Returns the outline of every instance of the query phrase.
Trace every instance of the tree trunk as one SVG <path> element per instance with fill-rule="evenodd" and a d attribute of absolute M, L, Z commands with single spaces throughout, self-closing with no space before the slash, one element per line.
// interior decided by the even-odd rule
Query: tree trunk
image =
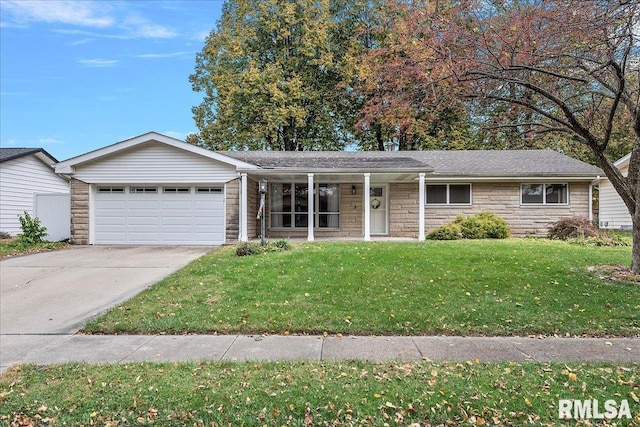
<path fill-rule="evenodd" d="M 398 150 L 401 151 L 409 150 L 411 149 L 408 145 L 408 141 L 407 134 L 405 129 L 402 125 L 399 130 L 398 139 Z"/>
<path fill-rule="evenodd" d="M 283 127 L 282 135 L 283 137 L 283 145 L 284 151 L 296 151 L 296 144 L 294 136 L 294 130 L 295 130 L 293 126 L 288 125 Z"/>
<path fill-rule="evenodd" d="M 375 131 L 377 146 L 378 151 L 385 151 L 385 146 L 382 133 L 382 126 L 376 123 L 375 127 Z"/>
<path fill-rule="evenodd" d="M 635 215 L 632 216 L 633 229 L 632 232 L 633 236 L 632 259 L 631 270 L 637 274 L 640 274 L 640 201 L 636 201 L 636 210 Z"/>

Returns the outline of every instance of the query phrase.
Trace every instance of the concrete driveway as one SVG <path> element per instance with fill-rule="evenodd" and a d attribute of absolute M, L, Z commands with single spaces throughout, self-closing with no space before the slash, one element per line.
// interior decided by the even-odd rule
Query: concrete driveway
<path fill-rule="evenodd" d="M 73 334 L 84 325 L 86 321 L 136 294 L 209 251 L 209 247 L 133 247 L 77 246 L 66 249 L 11 258 L 0 260 L 0 364 L 6 366 L 7 358 L 14 359 L 29 348 L 30 337 L 41 337 Z"/>

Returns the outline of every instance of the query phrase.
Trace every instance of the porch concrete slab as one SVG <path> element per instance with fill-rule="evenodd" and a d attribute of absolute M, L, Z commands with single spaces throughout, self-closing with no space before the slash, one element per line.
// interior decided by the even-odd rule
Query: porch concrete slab
<path fill-rule="evenodd" d="M 132 353 L 136 351 L 153 338 L 153 336 L 126 336 L 74 335 L 63 341 L 57 342 L 44 348 L 39 352 L 31 354 L 25 358 L 24 362 L 36 364 L 49 364 L 75 362 L 96 363 L 115 363 L 120 362 Z"/>
<path fill-rule="evenodd" d="M 209 335 L 171 336 L 161 335 L 156 336 L 124 359 L 125 362 L 140 362 L 144 361 L 151 362 L 181 362 L 205 360 L 219 361 L 225 353 L 226 353 L 237 338 L 235 335 L 219 335 L 217 336 Z"/>
<path fill-rule="evenodd" d="M 415 344 L 412 337 L 386 337 L 349 336 L 345 337 L 325 337 L 322 355 L 323 360 L 339 360 L 362 359 L 373 361 L 396 360 L 420 360 L 422 356 Z"/>
<path fill-rule="evenodd" d="M 257 360 L 291 361 L 296 360 L 312 360 L 317 361 L 321 360 L 323 343 L 322 337 L 316 336 L 238 336 L 227 352 L 222 358 L 222 360 L 242 361 Z"/>
<path fill-rule="evenodd" d="M 633 362 L 640 363 L 640 340 L 627 338 L 546 338 L 542 339 L 530 338 L 506 338 L 521 351 L 529 355 L 531 359 L 540 362 L 558 361 L 559 360 L 571 362 L 602 362 L 606 361 L 616 363 Z"/>
<path fill-rule="evenodd" d="M 511 343 L 503 338 L 499 337 L 474 337 L 444 336 L 435 336 L 431 337 L 414 337 L 415 343 L 423 357 L 427 359 L 436 361 L 449 360 L 467 360 L 494 361 L 524 361 L 533 360 L 527 354 L 519 349 Z"/>

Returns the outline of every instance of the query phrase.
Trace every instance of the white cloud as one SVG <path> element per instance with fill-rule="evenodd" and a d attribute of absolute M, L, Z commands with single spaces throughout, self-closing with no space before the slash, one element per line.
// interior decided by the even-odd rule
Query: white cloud
<path fill-rule="evenodd" d="M 174 58 L 187 56 L 192 54 L 192 52 L 181 51 L 181 52 L 166 53 L 154 54 L 151 53 L 147 54 L 142 54 L 136 55 L 137 58 L 146 59 L 155 59 Z"/>
<path fill-rule="evenodd" d="M 0 4 L 3 11 L 3 15 L 9 14 L 12 19 L 13 23 L 43 22 L 52 23 L 59 23 L 89 27 L 105 28 L 114 24 L 114 19 L 104 13 L 105 11 L 104 3 L 99 4 L 92 1 L 64 1 L 52 0 L 48 1 L 36 0 L 29 1 L 19 0 L 3 0 Z"/>
<path fill-rule="evenodd" d="M 119 61 L 117 60 L 101 59 L 98 58 L 94 59 L 83 59 L 78 61 L 80 64 L 91 67 L 99 67 L 97 68 L 111 67 L 117 65 Z"/>
<path fill-rule="evenodd" d="M 173 38 L 178 35 L 176 31 L 166 26 L 155 23 L 133 11 L 130 6 L 135 4 L 88 0 L 80 1 L 44 0 L 0 0 L 0 6 L 2 10 L 2 27 L 27 28 L 28 24 L 38 22 L 64 24 L 74 26 L 93 28 L 93 32 L 69 29 L 55 29 L 54 31 L 87 35 L 94 37 L 118 38 L 125 39 L 140 38 L 163 39 Z M 112 34 L 102 33 L 94 30 L 109 30 Z"/>
<path fill-rule="evenodd" d="M 70 44 L 70 45 L 75 46 L 87 44 L 92 42 L 95 40 L 92 38 L 86 38 L 78 40 L 77 40 L 71 43 Z"/>
<path fill-rule="evenodd" d="M 172 38 L 178 34 L 176 32 L 164 26 L 156 24 L 148 23 L 143 23 L 129 28 L 130 33 L 133 37 L 142 38 L 159 38 L 163 39 Z"/>
<path fill-rule="evenodd" d="M 40 145 L 50 145 L 61 144 L 64 142 L 54 138 L 51 137 L 47 138 L 41 138 L 36 142 Z"/>
<path fill-rule="evenodd" d="M 188 38 L 191 40 L 202 42 L 206 41 L 207 37 L 211 34 L 211 30 L 204 30 L 193 34 Z"/>

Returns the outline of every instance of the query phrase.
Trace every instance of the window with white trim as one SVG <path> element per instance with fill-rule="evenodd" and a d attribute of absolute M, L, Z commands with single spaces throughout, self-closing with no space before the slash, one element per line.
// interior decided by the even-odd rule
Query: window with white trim
<path fill-rule="evenodd" d="M 124 193 L 124 187 L 105 186 L 101 186 L 97 188 L 97 192 L 100 193 Z"/>
<path fill-rule="evenodd" d="M 174 194 L 190 194 L 191 192 L 191 188 L 189 187 L 163 187 L 163 193 Z"/>
<path fill-rule="evenodd" d="M 221 193 L 223 192 L 223 188 L 221 187 L 199 187 L 196 189 L 196 193 L 203 193 L 201 194 L 208 193 Z"/>
<path fill-rule="evenodd" d="M 427 205 L 471 205 L 471 184 L 428 184 L 426 187 L 426 196 L 425 200 Z"/>
<path fill-rule="evenodd" d="M 272 183 L 270 193 L 270 228 L 307 228 L 309 223 L 308 212 L 308 183 Z M 340 184 L 319 183 L 314 185 L 314 201 L 313 224 L 319 228 L 329 228 L 337 229 L 340 225 L 340 215 L 339 202 Z"/>
<path fill-rule="evenodd" d="M 130 187 L 130 193 L 157 193 L 158 191 L 157 187 Z"/>
<path fill-rule="evenodd" d="M 521 186 L 521 205 L 567 205 L 569 198 L 569 187 L 567 183 L 523 183 Z"/>

